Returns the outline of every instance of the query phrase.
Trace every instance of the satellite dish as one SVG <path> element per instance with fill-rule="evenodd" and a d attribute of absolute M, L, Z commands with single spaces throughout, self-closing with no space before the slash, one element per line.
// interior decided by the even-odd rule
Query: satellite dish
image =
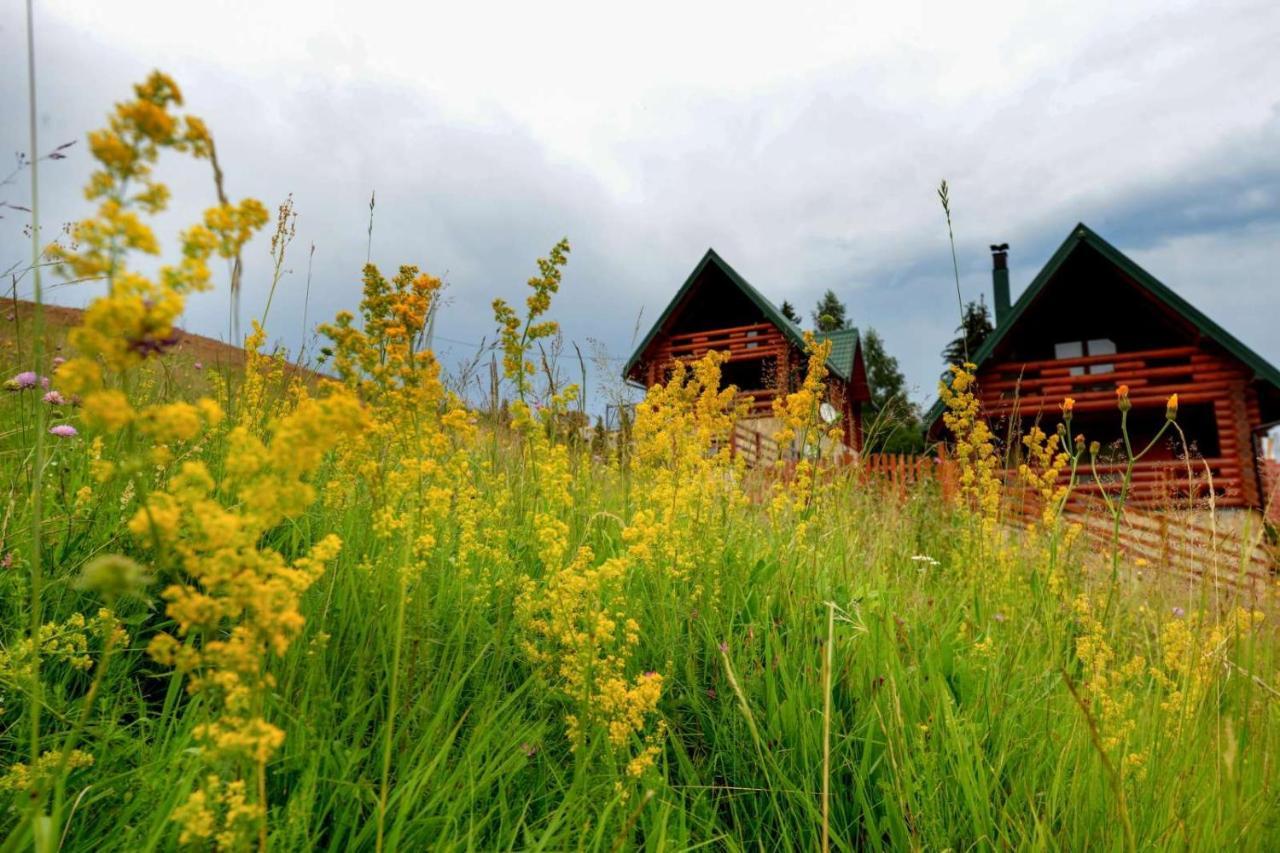
<path fill-rule="evenodd" d="M 822 420 L 827 424 L 832 424 L 838 419 L 839 415 L 834 406 L 827 402 L 822 402 L 819 409 L 819 414 Z"/>

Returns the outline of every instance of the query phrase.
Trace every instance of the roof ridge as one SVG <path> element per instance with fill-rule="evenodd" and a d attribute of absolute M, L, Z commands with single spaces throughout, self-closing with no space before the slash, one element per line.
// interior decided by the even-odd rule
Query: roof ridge
<path fill-rule="evenodd" d="M 686 295 L 709 263 L 715 263 L 734 285 L 738 287 L 793 344 L 803 350 L 805 345 L 802 329 L 788 320 L 774 304 L 742 276 L 712 247 L 708 247 L 703 256 L 627 361 L 623 370 L 624 377 L 628 374 L 679 303 Z M 829 358 L 828 365 L 839 378 L 847 382 L 850 378 L 852 361 L 849 366 L 839 365 Z"/>
<path fill-rule="evenodd" d="M 1081 221 L 1074 226 L 1069 234 L 1021 294 L 1010 310 L 1005 321 L 994 330 L 972 356 L 972 363 L 981 366 L 1054 277 L 1068 257 L 1082 245 L 1088 245 L 1153 296 L 1255 371 L 1256 377 L 1267 382 L 1280 391 L 1280 371 L 1186 300 Z M 937 400 L 927 414 L 927 425 L 931 427 L 941 413 L 941 400 Z"/>

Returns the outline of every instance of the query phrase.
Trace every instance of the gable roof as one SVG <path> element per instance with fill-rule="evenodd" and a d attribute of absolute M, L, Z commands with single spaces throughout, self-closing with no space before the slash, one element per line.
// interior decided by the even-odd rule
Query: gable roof
<path fill-rule="evenodd" d="M 787 339 L 802 351 L 806 348 L 803 334 L 799 327 L 791 322 L 765 297 L 740 275 L 712 248 L 710 247 L 698 263 L 626 363 L 623 370 L 623 377 L 627 376 L 638 362 L 645 351 L 664 326 L 709 265 L 714 265 L 762 312 L 767 320 L 779 328 Z M 857 330 L 844 330 L 836 335 L 845 335 L 838 342 L 834 342 L 832 352 L 828 358 L 828 368 L 840 380 L 848 382 L 851 376 L 857 340 Z M 828 336 L 820 334 L 819 339 Z M 842 353 L 847 348 L 847 356 Z"/>
<path fill-rule="evenodd" d="M 1084 245 L 1090 247 L 1180 317 L 1254 371 L 1256 378 L 1271 385 L 1280 393 L 1280 371 L 1088 227 L 1082 222 L 1077 224 L 1012 307 L 1003 323 L 996 328 L 972 356 L 972 362 L 979 367 L 989 358 L 1072 254 Z M 943 405 L 939 398 L 926 415 L 926 427 L 931 427 L 942 413 Z"/>

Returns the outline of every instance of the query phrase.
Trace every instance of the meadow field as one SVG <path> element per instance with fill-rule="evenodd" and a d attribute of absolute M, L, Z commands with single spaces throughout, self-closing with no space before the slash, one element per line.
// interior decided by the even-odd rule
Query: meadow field
<path fill-rule="evenodd" d="M 107 291 L 66 329 L 38 308 L 3 327 L 0 457 L 8 483 L 0 525 L 0 832 L 5 850 L 304 850 L 1275 849 L 1280 842 L 1280 660 L 1269 592 L 1237 603 L 1209 584 L 1142 579 L 1121 549 L 1085 538 L 1062 509 L 1091 462 L 1090 440 L 1054 423 L 1027 437 L 1024 481 L 1038 499 L 1035 518 L 1012 520 L 997 472 L 1001 449 L 983 422 L 963 364 L 943 390 L 958 481 L 947 493 L 933 480 L 900 491 L 849 465 L 804 452 L 833 438 L 819 416 L 827 352 L 813 342 L 804 386 L 777 402 L 778 444 L 803 451 L 773 467 L 750 469 L 729 448 L 742 403 L 721 382 L 715 353 L 648 391 L 626 431 L 593 442 L 576 425 L 578 388 L 548 383 L 536 347 L 553 336 L 567 241 L 532 265 L 526 304 L 494 303 L 506 406 L 473 406 L 453 393 L 424 340 L 441 282 L 416 268 L 351 270 L 361 308 L 321 324 L 323 361 L 313 373 L 262 347 L 271 315 L 253 319 L 241 357 L 216 364 L 174 334 L 188 293 L 217 286 L 210 262 L 232 258 L 272 218 L 261 202 L 221 200 L 165 253 L 147 222 L 168 200 L 151 167 L 161 157 L 213 158 L 210 130 L 183 110 L 177 85 L 158 73 L 139 85 L 88 141 L 97 162 L 86 191 L 92 208 L 69 242 L 38 249 L 35 275 L 105 279 Z M 290 241 L 286 207 L 271 243 L 277 277 Z M 144 255 L 170 264 L 147 274 Z"/>

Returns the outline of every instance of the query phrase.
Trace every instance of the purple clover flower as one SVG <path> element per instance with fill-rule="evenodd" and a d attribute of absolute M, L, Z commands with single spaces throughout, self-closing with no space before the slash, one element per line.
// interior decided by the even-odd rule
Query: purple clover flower
<path fill-rule="evenodd" d="M 10 379 L 6 384 L 11 390 L 25 390 L 33 388 L 39 383 L 39 376 L 33 371 L 23 371 Z"/>
<path fill-rule="evenodd" d="M 78 432 L 75 427 L 69 424 L 58 424 L 49 428 L 48 432 L 52 435 L 62 438 L 69 438 L 77 436 Z"/>

